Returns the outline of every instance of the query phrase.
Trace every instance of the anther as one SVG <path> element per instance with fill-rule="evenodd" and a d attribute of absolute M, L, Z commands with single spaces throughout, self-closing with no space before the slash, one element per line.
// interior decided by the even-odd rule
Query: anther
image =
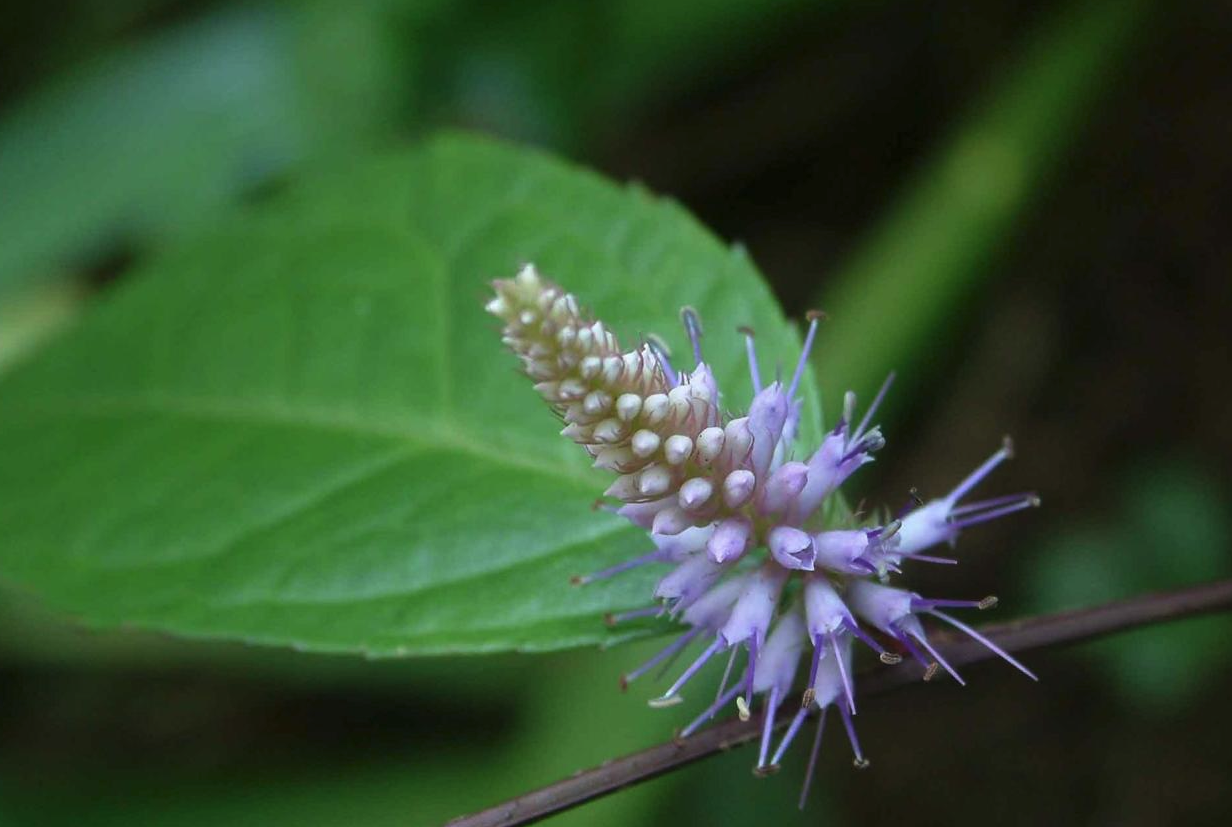
<path fill-rule="evenodd" d="M 775 774 L 780 770 L 780 765 L 776 764 L 767 764 L 759 766 L 753 768 L 752 772 L 755 777 L 762 778 Z"/>
<path fill-rule="evenodd" d="M 866 758 L 860 757 L 853 760 L 853 767 L 860 770 L 867 769 L 872 763 Z"/>
<path fill-rule="evenodd" d="M 998 599 L 995 595 L 990 595 L 979 601 L 977 605 L 978 609 L 983 610 L 991 609 L 998 605 Z"/>
<path fill-rule="evenodd" d="M 886 665 L 896 665 L 902 662 L 902 656 L 898 654 L 887 651 L 884 651 L 879 654 L 879 660 Z"/>
<path fill-rule="evenodd" d="M 648 706 L 655 709 L 666 708 L 677 705 L 683 702 L 683 697 L 679 695 L 672 695 L 670 696 L 663 696 L 650 699 L 647 702 Z"/>
<path fill-rule="evenodd" d="M 810 322 L 817 321 L 819 322 L 828 320 L 827 314 L 823 311 L 815 309 L 806 311 L 805 315 L 805 319 Z"/>
<path fill-rule="evenodd" d="M 745 722 L 749 720 L 751 716 L 751 711 L 744 697 L 742 696 L 737 696 L 735 701 L 737 709 L 739 720 Z"/>
<path fill-rule="evenodd" d="M 1004 435 L 1002 442 L 1002 451 L 1004 452 L 1007 459 L 1012 459 L 1014 456 L 1014 446 L 1012 438 L 1008 435 Z"/>
<path fill-rule="evenodd" d="M 927 668 L 923 676 L 923 680 L 926 682 L 931 681 L 937 673 L 940 667 L 937 662 L 932 662 Z"/>
<path fill-rule="evenodd" d="M 801 702 L 801 708 L 807 708 L 814 702 L 816 695 L 815 688 L 809 687 L 802 693 Z"/>

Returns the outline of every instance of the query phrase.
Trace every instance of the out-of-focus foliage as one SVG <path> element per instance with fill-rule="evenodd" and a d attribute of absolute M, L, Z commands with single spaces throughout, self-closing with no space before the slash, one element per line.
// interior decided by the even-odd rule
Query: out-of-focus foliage
<path fill-rule="evenodd" d="M 0 553 L 7 576 L 89 621 L 324 650 L 387 655 L 559 648 L 611 640 L 602 613 L 645 603 L 654 572 L 570 589 L 569 577 L 646 552 L 647 538 L 623 520 L 590 507 L 609 475 L 587 473 L 584 453 L 558 437 L 553 419 L 501 350 L 482 303 L 491 276 L 512 277 L 520 262 L 532 260 L 582 298 L 630 342 L 641 331 L 661 331 L 677 342 L 676 308 L 691 303 L 731 341 L 716 340 L 708 363 L 724 388 L 747 385 L 745 357 L 734 328 L 754 324 L 768 353 L 797 354 L 800 345 L 746 256 L 721 244 L 675 205 L 531 153 L 480 140 L 454 136 L 412 152 L 343 167 L 174 249 L 131 278 L 71 334 L 0 383 L 0 531 L 10 540 Z M 816 418 L 801 423 L 804 439 L 819 441 Z M 801 393 L 817 411 L 810 377 Z"/>
<path fill-rule="evenodd" d="M 1227 551 L 1232 542 L 1232 512 L 1227 491 L 1193 464 L 1172 459 L 1137 466 L 1125 480 L 1114 518 L 1072 525 L 1051 538 L 1031 572 L 1034 610 L 1043 612 L 1072 609 L 1152 591 L 1174 588 L 1232 576 L 1232 564 Z M 1177 711 L 1194 698 L 1208 676 L 1223 665 L 1212 653 L 1220 651 L 1232 633 L 1232 618 L 1216 616 L 1121 635 L 1084 648 L 1077 656 L 1092 660 L 1092 667 L 1105 673 L 1111 686 L 1135 707 L 1156 712 Z"/>

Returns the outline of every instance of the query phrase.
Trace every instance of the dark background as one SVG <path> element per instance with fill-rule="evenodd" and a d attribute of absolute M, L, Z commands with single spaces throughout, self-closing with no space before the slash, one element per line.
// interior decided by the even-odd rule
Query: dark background
<path fill-rule="evenodd" d="M 1229 575 L 1232 264 L 1232 6 L 1226 3 L 678 2 L 409 2 L 225 4 L 134 0 L 105 4 L 59 1 L 11 6 L 0 34 L 0 267 L 0 370 L 62 327 L 162 239 L 192 230 L 235 201 L 260 199 L 302 168 L 458 125 L 533 143 L 678 199 L 721 236 L 747 245 L 790 316 L 819 305 L 834 319 L 819 341 L 824 389 L 867 388 L 890 365 L 905 375 L 883 420 L 892 443 L 857 492 L 879 500 L 943 491 L 1012 432 L 1020 451 L 1000 485 L 1040 490 L 1045 508 L 968 533 L 961 568 L 922 572 L 912 582 L 921 592 L 999 594 L 1002 617 L 1066 608 Z M 0 818 L 11 824 L 434 823 L 670 735 L 668 725 L 614 686 L 636 651 L 376 664 L 77 630 L 12 596 L 0 616 Z M 873 767 L 854 772 L 838 732 L 830 732 L 808 812 L 794 811 L 804 755 L 771 780 L 753 781 L 747 750 L 721 757 L 557 819 L 579 824 L 931 823 L 1218 824 L 1232 815 L 1229 623 L 1211 617 L 1030 658 L 1039 686 L 998 665 L 976 668 L 966 689 L 943 683 L 865 702 L 858 725 Z M 133 184 L 143 163 L 155 169 L 154 183 Z"/>

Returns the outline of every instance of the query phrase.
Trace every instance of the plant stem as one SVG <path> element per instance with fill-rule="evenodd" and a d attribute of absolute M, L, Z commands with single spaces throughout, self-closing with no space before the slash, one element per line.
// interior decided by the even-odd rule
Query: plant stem
<path fill-rule="evenodd" d="M 760 726 L 756 721 L 741 722 L 733 717 L 682 741 L 672 741 L 578 772 L 568 778 L 474 814 L 452 820 L 448 827 L 512 827 L 528 824 L 758 738 Z M 1088 609 L 1034 617 L 982 627 L 980 631 L 1010 652 L 1020 652 L 1087 641 L 1104 635 L 1199 614 L 1232 609 L 1232 578 L 1175 591 L 1149 594 Z M 923 670 L 916 664 L 907 662 L 893 667 L 880 666 L 862 674 L 857 683 L 861 696 L 876 695 L 920 680 Z M 948 660 L 955 665 L 971 664 L 996 657 L 976 641 L 964 638 L 937 642 Z M 795 710 L 787 709 L 779 715 L 781 726 Z"/>

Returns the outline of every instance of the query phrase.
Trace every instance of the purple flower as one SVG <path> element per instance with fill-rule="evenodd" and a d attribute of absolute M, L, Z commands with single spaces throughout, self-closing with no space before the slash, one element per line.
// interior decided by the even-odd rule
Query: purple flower
<path fill-rule="evenodd" d="M 920 553 L 943 542 L 953 543 L 962 529 L 1038 504 L 1035 494 L 1019 494 L 962 504 L 968 493 L 1012 453 L 1008 443 L 947 495 L 883 523 L 854 516 L 843 505 L 821 508 L 855 470 L 873 460 L 886 441 L 872 420 L 894 377 L 890 375 L 857 423 L 855 395 L 846 394 L 841 418 L 805 462 L 789 461 L 802 410 L 797 394 L 821 316 L 809 313 L 807 334 L 790 381 L 762 385 L 753 331 L 743 329 L 753 396 L 746 416 L 729 417 L 720 406 L 723 395 L 703 357 L 700 319 L 691 308 L 681 312 L 694 359 L 692 370 L 678 370 L 666 348 L 655 339 L 626 352 L 605 325 L 586 314 L 575 299 L 527 266 L 512 280 L 498 281 L 487 309 L 504 322 L 503 342 L 518 356 L 535 389 L 566 423 L 561 435 L 583 446 L 598 466 L 616 475 L 605 494 L 619 503 L 608 508 L 649 532 L 654 548 L 643 555 L 573 580 L 580 585 L 656 562 L 673 566 L 656 584 L 650 605 L 606 616 L 612 625 L 659 614 L 676 619 L 686 630 L 652 658 L 621 678 L 623 688 L 697 644 L 700 649 L 651 706 L 672 707 L 705 665 L 720 653 L 728 653 L 728 666 L 715 700 L 680 733 L 686 738 L 733 701 L 742 719 L 751 716 L 754 695 L 764 697 L 757 775 L 772 772 L 810 714 L 820 715 L 809 764 L 811 777 L 827 710 L 838 709 L 859 767 L 867 765 L 855 733 L 853 649 L 857 640 L 876 652 L 884 664 L 902 660 L 879 641 L 878 634 L 925 666 L 927 680 L 941 667 L 962 683 L 962 679 L 927 637 L 923 617 L 949 624 L 986 646 L 1033 679 L 1034 675 L 1005 651 L 942 609 L 991 607 L 997 601 L 935 600 L 884 584 L 906 559 L 954 563 Z M 774 715 L 788 696 L 807 651 L 809 666 L 801 703 L 778 746 L 771 752 Z M 748 653 L 740 677 L 727 686 L 738 652 Z"/>

